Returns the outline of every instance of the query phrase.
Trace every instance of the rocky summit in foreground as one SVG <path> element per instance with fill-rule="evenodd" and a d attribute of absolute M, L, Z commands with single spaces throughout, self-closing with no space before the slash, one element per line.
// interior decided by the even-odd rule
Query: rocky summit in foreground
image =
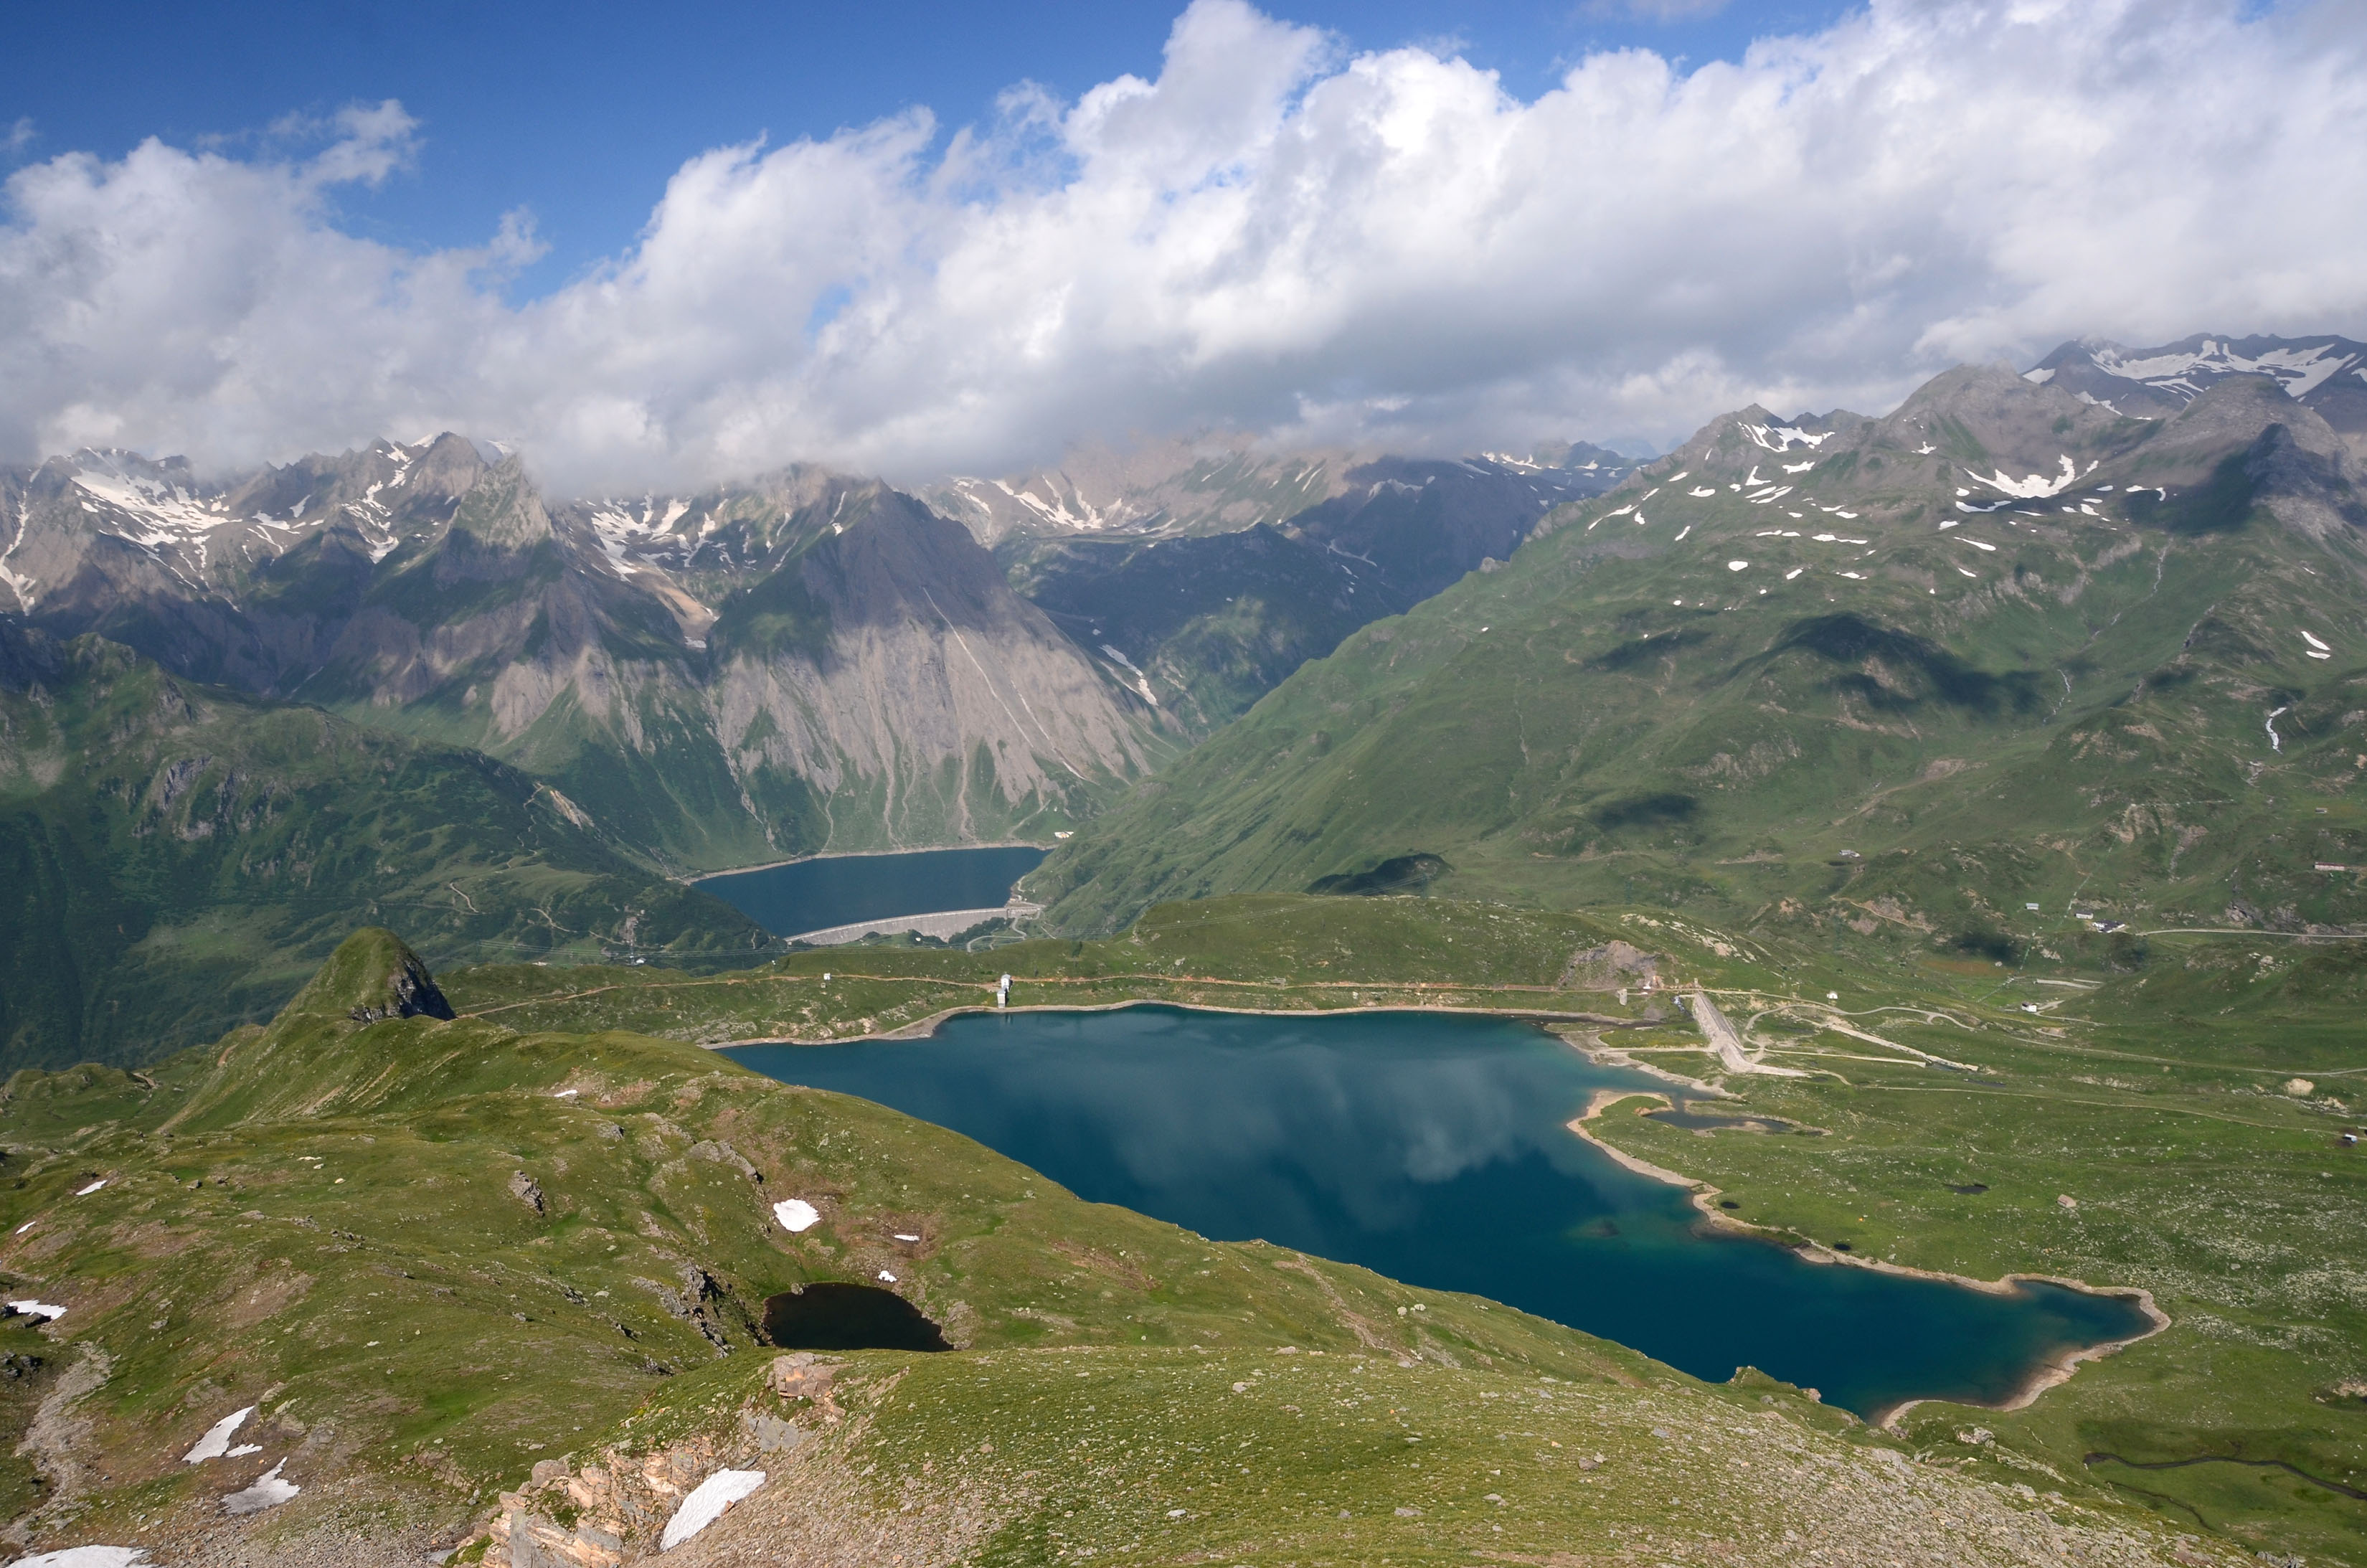
<path fill-rule="evenodd" d="M 1422 1290 L 1263 1244 L 1224 1244 L 1070 1195 L 968 1142 L 865 1102 L 769 1082 L 694 1046 L 623 1033 L 519 1032 L 459 1005 L 391 933 L 357 935 L 277 1019 L 136 1075 L 93 1068 L 12 1078 L 0 1115 L 11 1170 L 0 1259 L 16 1301 L 0 1404 L 19 1440 L 4 1476 L 8 1540 L 35 1553 L 112 1545 L 160 1564 L 414 1564 L 427 1560 L 603 1568 L 653 1557 L 688 1564 L 1266 1562 L 2234 1563 L 2243 1557 L 2098 1494 L 1981 1479 L 1764 1379 L 1711 1387 L 1604 1342 L 1471 1298 Z M 949 1349 L 782 1352 L 765 1329 L 801 1291 L 832 1284 L 884 1291 Z"/>

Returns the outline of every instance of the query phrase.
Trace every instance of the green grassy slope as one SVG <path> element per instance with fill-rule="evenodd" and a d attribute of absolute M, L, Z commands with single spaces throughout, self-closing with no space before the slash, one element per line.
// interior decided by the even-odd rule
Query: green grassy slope
<path fill-rule="evenodd" d="M 1636 1155 L 1712 1183 L 1739 1219 L 1819 1244 L 1982 1278 L 2014 1269 L 2145 1286 L 2173 1322 L 2161 1335 L 2097 1365 L 2024 1411 L 1977 1419 L 1998 1443 L 1958 1445 L 1974 1418 L 1941 1405 L 1918 1408 L 1901 1422 L 1909 1437 L 2000 1477 L 2035 1459 L 2185 1521 L 2266 1548 L 2367 1561 L 2367 1303 L 2353 1262 L 2367 1244 L 2367 1161 L 2341 1135 L 2356 1131 L 2361 1056 L 2350 1004 L 2237 1023 L 2148 994 L 2214 971 L 2254 973 L 2292 957 L 2242 943 L 2166 972 L 2056 993 L 2041 1020 L 1945 1007 L 1918 1018 L 1910 1009 L 1832 1011 L 1784 996 L 1735 994 L 1721 1002 L 1770 1046 L 1767 1062 L 1824 1071 L 1815 1079 L 1728 1079 L 1745 1108 L 1830 1130 L 1815 1140 L 1690 1133 L 1614 1109 L 1602 1134 Z M 1834 1022 L 1982 1069 L 1959 1083 L 1827 1025 Z M 2361 955 L 2356 943 L 2315 956 L 2359 981 Z M 2033 985 L 2006 994 L 2048 997 Z"/>
<path fill-rule="evenodd" d="M 0 628 L 0 1067 L 100 1060 L 137 1065 L 274 1010 L 357 921 L 399 918 L 441 958 L 749 955 L 765 942 L 761 932 L 728 906 L 657 876 L 571 817 L 568 807 L 533 779 L 481 755 L 377 733 L 313 710 L 287 708 L 181 683 L 119 648 L 94 638 L 63 644 Z"/>
<path fill-rule="evenodd" d="M 1748 1555 L 1750 1560 L 2223 1562 L 2237 1560 L 2212 1541 L 2175 1535 L 2076 1476 L 2041 1494 L 1965 1477 L 1772 1384 L 1705 1387 L 1622 1350 L 1513 1312 L 1256 1245 L 1223 1245 L 1070 1194 L 972 1143 L 865 1102 L 772 1083 L 687 1045 L 619 1034 L 518 1033 L 484 1019 L 353 1021 L 392 994 L 408 949 L 367 932 L 279 1018 L 135 1077 L 102 1069 L 16 1075 L 0 1108 L 14 1187 L 0 1189 L 0 1266 L 11 1289 L 68 1308 L 39 1338 L 50 1367 L 0 1391 L 0 1410 L 45 1409 L 16 1494 L 42 1499 L 10 1528 L 35 1549 L 104 1540 L 296 1564 L 408 1562 L 433 1549 L 498 1562 L 519 1538 L 638 1556 L 691 1482 L 723 1464 L 766 1468 L 772 1483 L 672 1562 L 1063 1562 L 1095 1552 L 1156 1562 L 1306 1560 L 1308 1553 L 1412 1562 Z M 751 1324 L 764 1296 L 809 1280 L 877 1279 L 882 1269 L 963 1348 L 950 1356 L 847 1353 L 832 1385 L 775 1394 Z M 249 1522 L 225 1518 L 217 1500 L 274 1466 L 299 1497 Z M 214 1420 L 253 1403 L 246 1454 L 191 1466 L 179 1457 Z M 794 1195 L 814 1203 L 821 1222 L 795 1236 L 769 1221 L 770 1204 Z"/>
<path fill-rule="evenodd" d="M 1081 833 L 1030 879 L 1060 928 L 1107 931 L 1155 901 L 1234 891 L 1292 891 L 1399 856 L 1433 853 L 1454 868 L 1435 891 L 1554 905 L 1641 902 L 1827 933 L 1844 923 L 1988 951 L 2039 945 L 2078 908 L 2136 926 L 2343 924 L 2367 916 L 2358 876 L 2313 869 L 2367 862 L 2355 782 L 2367 768 L 2367 600 L 2352 481 L 2295 479 L 2282 418 L 2313 420 L 2232 383 L 2159 428 L 2116 419 L 1999 372 L 1954 372 L 1886 421 L 1862 421 L 1779 453 L 1754 415 L 1727 418 L 1609 497 L 1557 514 L 1501 572 L 1473 575 L 1403 617 L 1367 627 Z M 1966 481 L 2061 472 L 2048 453 L 2084 470 L 2078 487 L 2043 500 L 2010 498 Z"/>
<path fill-rule="evenodd" d="M 1925 1459 L 1975 1474 L 2143 1506 L 2166 1520 L 2316 1561 L 2367 1562 L 2367 1505 L 2345 1493 L 2367 1490 L 2367 1302 L 2350 1261 L 2367 1243 L 2367 1149 L 2340 1140 L 2363 1130 L 2357 1008 L 2367 996 L 2367 943 L 2327 937 L 2154 937 L 2136 972 L 2101 939 L 2061 963 L 2022 964 L 1847 934 L 1847 948 L 1729 931 L 1647 909 L 1560 912 L 1415 898 L 1361 900 L 1252 894 L 1159 908 L 1118 938 L 1015 945 L 987 956 L 878 948 L 798 956 L 724 983 L 649 972 L 484 969 L 450 978 L 455 1006 L 526 1028 L 628 1027 L 695 1038 L 831 1038 L 888 1028 L 957 1006 L 988 1006 L 996 971 L 1013 972 L 1017 1005 L 1105 1004 L 1127 996 L 1281 1009 L 1409 1004 L 1592 1015 L 1625 1027 L 1564 1026 L 1676 1075 L 1723 1083 L 1732 1108 L 1826 1130 L 1818 1139 L 1693 1133 L 1640 1118 L 1646 1099 L 1608 1108 L 1593 1131 L 1625 1152 L 1716 1189 L 1704 1202 L 1806 1248 L 1986 1279 L 2018 1271 L 2148 1289 L 2173 1324 L 2012 1414 L 1927 1404 L 1904 1417 L 1903 1430 Z M 1662 978 L 1704 984 L 1771 1064 L 1812 1075 L 1728 1074 L 1662 995 L 1618 998 L 1569 962 L 1616 936 L 1658 956 Z"/>

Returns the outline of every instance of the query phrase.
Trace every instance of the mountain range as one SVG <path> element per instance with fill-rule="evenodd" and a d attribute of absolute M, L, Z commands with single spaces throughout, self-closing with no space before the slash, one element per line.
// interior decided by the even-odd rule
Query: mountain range
<path fill-rule="evenodd" d="M 518 459 L 447 433 L 209 483 L 180 460 L 91 451 L 0 474 L 0 581 L 26 622 L 59 636 L 102 634 L 185 676 L 480 749 L 529 769 L 664 868 L 697 871 L 810 853 L 1043 837 L 1073 823 L 1364 620 L 1401 608 L 1516 543 L 1554 501 L 1601 487 L 1606 472 L 1498 460 L 1462 463 L 1291 461 L 1315 480 L 1284 492 L 1273 459 L 1210 477 L 1198 459 L 1112 494 L 1082 547 L 1070 528 L 969 519 L 1014 556 L 1001 565 L 965 528 L 880 483 L 802 467 L 687 496 L 554 500 L 540 494 Z M 1202 528 L 1232 518 L 1242 488 L 1274 491 L 1242 529 L 1128 567 L 1174 520 L 1173 495 L 1198 494 Z M 1151 636 L 1098 628 L 1137 614 L 1147 577 L 1161 604 Z M 1046 605 L 1014 592 L 1006 569 Z"/>
<path fill-rule="evenodd" d="M 2110 412 L 2157 418 L 2173 415 L 2225 378 L 2239 375 L 2266 376 L 2343 437 L 2356 456 L 2367 456 L 2367 344 L 2339 336 L 2289 338 L 2257 336 L 2237 339 L 2200 334 L 2173 344 L 2136 350 L 2101 340 L 2085 339 L 2061 346 L 2025 374 L 2034 383 L 2054 385 Z"/>
<path fill-rule="evenodd" d="M 44 947 L 8 1028 L 103 1057 L 141 1050 L 103 1019 L 166 939 L 261 894 L 141 869 L 137 806 L 163 778 L 224 768 L 264 789 L 357 788 L 350 759 L 281 774 L 240 766 L 206 723 L 251 727 L 292 707 L 406 741 L 402 765 L 485 780 L 603 868 L 572 919 L 544 897 L 470 892 L 495 853 L 463 832 L 409 835 L 382 858 L 389 879 L 503 911 L 450 926 L 448 940 L 629 956 L 681 877 L 806 854 L 1073 836 L 1033 880 L 1059 929 L 1108 930 L 1158 900 L 1233 891 L 1441 891 L 1552 904 L 1651 901 L 2011 953 L 2071 939 L 2028 917 L 2075 897 L 2098 921 L 2339 926 L 2361 915 L 2345 866 L 2367 861 L 2342 790 L 2357 771 L 2363 355 L 2350 340 L 2202 337 L 2154 349 L 2069 343 L 2029 371 L 1968 367 L 1938 377 L 1887 416 L 1729 414 L 1665 457 L 1642 461 L 1584 444 L 1456 460 L 1267 451 L 1237 438 L 1074 453 L 1059 469 L 912 493 L 809 465 L 686 495 L 561 499 L 544 495 L 516 455 L 451 434 L 210 480 L 179 460 L 90 451 L 0 473 L 0 569 L 21 693 L 0 764 L 20 863 L 62 866 L 56 824 L 77 821 L 76 896 L 136 903 L 119 946 Z M 255 1015 L 384 892 L 352 877 L 302 932 L 230 922 L 245 966 L 189 1026 Z M 60 764 L 41 702 L 93 724 L 133 688 L 172 692 L 208 721 L 150 724 L 139 778 L 113 773 L 100 741 Z M 719 957 L 762 941 L 719 905 L 670 927 L 663 943 Z M 74 930 L 57 876 L 27 874 L 17 928 Z M 279 863 L 254 839 L 236 864 Z"/>
<path fill-rule="evenodd" d="M 94 632 L 127 644 L 177 675 L 331 710 L 512 760 L 563 790 L 592 817 L 668 868 L 713 869 L 814 851 L 1041 835 L 1146 768 L 1158 749 L 1149 710 L 1014 594 L 968 532 L 879 483 L 802 469 L 692 498 L 548 503 L 518 461 L 448 434 L 411 447 L 388 443 L 209 486 L 179 465 L 91 452 L 0 480 L 0 506 L 15 524 L 1 564 L 28 621 L 61 636 Z"/>
<path fill-rule="evenodd" d="M 687 873 L 830 851 L 1051 839 L 1353 631 L 1510 551 L 1557 500 L 1602 488 L 1607 452 L 1566 471 L 1522 459 L 1421 463 L 1373 458 L 1285 495 L 1263 459 L 1246 483 L 1278 494 L 1239 532 L 1177 536 L 1158 498 L 1200 494 L 1206 528 L 1239 499 L 1197 469 L 1139 461 L 1088 540 L 1043 521 L 1001 532 L 1002 562 L 968 528 L 884 483 L 803 467 L 689 496 L 552 500 L 514 456 L 450 434 L 209 481 L 182 461 L 91 451 L 0 474 L 0 628 L 10 639 L 0 692 L 0 848 L 22 871 L 8 917 L 14 982 L 0 1009 L 0 1059 L 140 1061 L 268 1011 L 343 930 L 395 908 L 440 957 L 726 957 L 764 945 L 741 915 L 678 884 Z M 346 814 L 334 832 L 278 805 L 300 798 Z"/>
<path fill-rule="evenodd" d="M 1757 407 L 1722 417 L 1599 500 L 1557 507 L 1500 571 L 1467 577 L 1403 615 L 1370 624 L 1067 843 L 1031 881 L 1061 929 L 1113 929 L 1153 902 L 1232 892 L 1406 888 L 1552 905 L 1643 904 L 1941 946 L 1996 958 L 2119 939 L 2147 925 L 2339 929 L 2367 918 L 2356 866 L 2367 862 L 2367 824 L 2355 799 L 2367 756 L 2367 492 L 2353 440 L 2317 412 L 2328 381 L 2225 373 L 2158 418 L 2115 412 L 2062 382 L 1995 366 L 1947 371 L 1885 416 L 1776 417 Z M 2248 339 L 2255 357 L 2302 352 Z"/>

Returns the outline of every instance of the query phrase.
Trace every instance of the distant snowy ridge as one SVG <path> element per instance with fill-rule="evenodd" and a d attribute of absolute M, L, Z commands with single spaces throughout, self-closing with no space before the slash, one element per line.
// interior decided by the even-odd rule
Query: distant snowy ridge
<path fill-rule="evenodd" d="M 2367 451 L 2367 344 L 2335 335 L 2292 338 L 2261 335 L 2239 338 L 2205 333 L 2160 347 L 2135 348 L 2095 338 L 2064 344 L 2022 374 L 2032 383 L 2055 386 L 2090 404 L 2125 417 L 2156 419 L 2172 416 L 2212 386 L 2233 375 L 2258 375 L 2273 380 L 2289 396 L 2320 415 L 2356 449 Z"/>

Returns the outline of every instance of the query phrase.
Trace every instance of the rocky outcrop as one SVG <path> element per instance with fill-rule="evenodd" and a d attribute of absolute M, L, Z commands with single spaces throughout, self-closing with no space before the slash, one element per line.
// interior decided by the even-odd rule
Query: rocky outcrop
<path fill-rule="evenodd" d="M 370 1022 L 385 1018 L 424 1017 L 449 1020 L 455 1017 L 453 1008 L 435 983 L 424 961 L 406 949 L 402 964 L 388 976 L 383 999 L 374 1004 L 357 1005 L 347 1014 L 357 1021 Z"/>
<path fill-rule="evenodd" d="M 722 1469 L 764 1469 L 774 1486 L 789 1490 L 802 1479 L 793 1466 L 819 1433 L 839 1426 L 845 1417 L 830 1394 L 840 1365 L 809 1353 L 779 1357 L 768 1369 L 764 1393 L 749 1400 L 731 1426 L 639 1454 L 609 1448 L 580 1464 L 561 1460 L 537 1462 L 527 1486 L 501 1495 L 483 1561 L 516 1568 L 617 1568 L 656 1554 L 665 1524 L 700 1481 Z"/>
<path fill-rule="evenodd" d="M 1556 983 L 1561 988 L 1603 991 L 1624 990 L 1631 986 L 1649 987 L 1657 983 L 1660 959 L 1616 937 L 1606 944 L 1572 952 Z"/>

